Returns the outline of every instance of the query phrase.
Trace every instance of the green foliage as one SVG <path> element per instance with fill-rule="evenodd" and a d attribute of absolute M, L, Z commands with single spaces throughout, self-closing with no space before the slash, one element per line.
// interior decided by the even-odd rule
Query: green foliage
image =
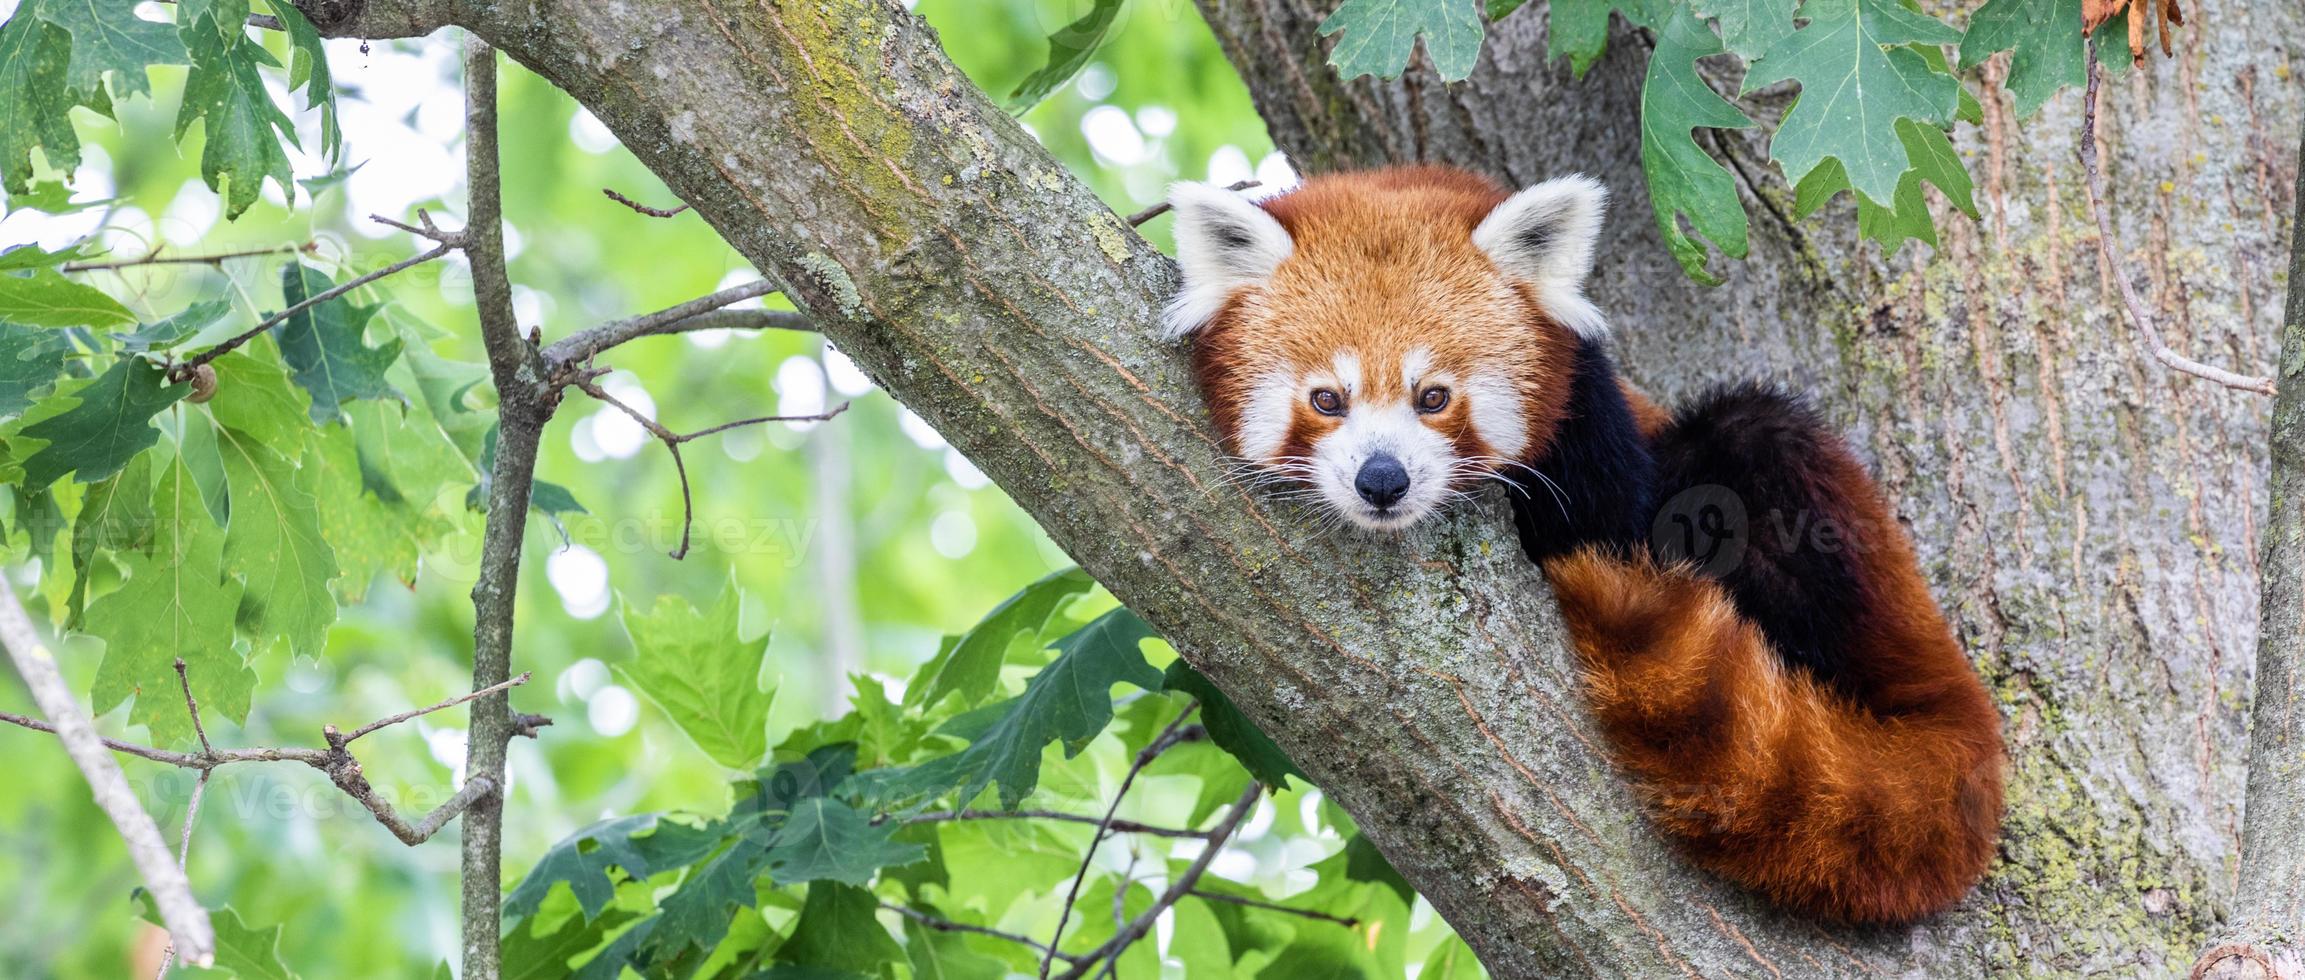
<path fill-rule="evenodd" d="M 1894 129 L 1897 120 L 1909 119 L 1941 126 L 1950 125 L 1957 106 L 1958 81 L 1931 65 L 1912 45 L 1958 43 L 1962 34 L 1933 19 L 1909 10 L 1892 0 L 1805 0 L 1801 13 L 1809 22 L 1771 47 L 1745 79 L 1746 92 L 1776 81 L 1797 80 L 1803 92 L 1771 140 L 1771 154 L 1796 184 L 1828 158 L 1839 161 L 1854 189 L 1877 200 L 1892 198 L 1899 178 L 1912 164 Z"/>
<path fill-rule="evenodd" d="M 636 650 L 636 657 L 615 667 L 617 672 L 664 711 L 701 750 L 724 766 L 740 770 L 758 763 L 768 752 L 766 724 L 774 692 L 761 690 L 758 679 L 768 650 L 765 639 L 745 643 L 737 634 L 741 600 L 734 582 L 727 583 L 709 612 L 701 613 L 683 597 L 659 596 L 652 611 L 643 615 L 627 607 L 623 615 L 624 627 Z"/>
<path fill-rule="evenodd" d="M 87 285 L 67 280 L 53 269 L 40 268 L 23 275 L 0 274 L 0 318 L 26 325 L 48 327 L 94 326 L 109 327 L 132 323 L 135 318 L 128 310 L 103 292 Z"/>
<path fill-rule="evenodd" d="M 29 413 L 17 436 L 46 443 L 23 461 L 22 487 L 37 490 L 71 472 L 81 484 L 99 481 L 118 473 L 133 457 L 158 443 L 161 432 L 150 423 L 155 415 L 189 394 L 189 385 L 167 383 L 163 369 L 136 357 L 115 360 L 101 376 L 43 403 L 52 408 L 68 402 L 63 411 Z"/>
<path fill-rule="evenodd" d="M 0 417 L 19 414 L 33 403 L 33 396 L 48 388 L 62 376 L 63 367 L 70 345 L 62 333 L 30 328 L 0 320 Z"/>
<path fill-rule="evenodd" d="M 997 687 L 1000 668 L 1010 655 L 1012 647 L 1027 643 L 1044 645 L 1046 631 L 1064 608 L 1094 587 L 1094 581 L 1078 568 L 1067 568 L 1044 577 L 1009 598 L 922 668 L 921 675 L 929 681 L 917 696 L 908 691 L 907 702 L 931 709 L 947 696 L 957 692 L 968 706 L 978 704 Z"/>
<path fill-rule="evenodd" d="M 238 912 L 229 906 L 209 912 L 215 938 L 215 969 L 240 980 L 295 980 L 296 976 L 281 960 L 278 949 L 284 926 L 276 925 L 260 929 L 247 926 Z M 157 925 L 161 921 L 157 907 L 149 894 L 138 888 L 137 900 L 144 919 Z"/>
<path fill-rule="evenodd" d="M 1431 66 L 1446 80 L 1468 77 L 1477 59 L 1483 38 L 1482 9 L 1474 0 L 1345 0 L 1318 28 L 1322 35 L 1341 35 L 1330 52 L 1330 61 L 1347 80 L 1367 73 L 1387 78 L 1398 77 L 1409 64 L 1418 39 L 1422 37 Z"/>
<path fill-rule="evenodd" d="M 285 194 L 294 195 L 293 172 L 281 142 L 296 143 L 293 125 L 272 100 L 258 69 L 280 67 L 278 60 L 245 34 L 246 1 L 216 0 L 212 3 L 185 3 L 179 31 L 191 63 L 174 131 L 180 142 L 195 121 L 205 123 L 201 173 L 209 188 L 225 195 L 226 217 L 237 217 L 257 201 L 262 180 L 273 179 Z"/>
<path fill-rule="evenodd" d="M 32 150 L 40 150 L 49 166 L 68 171 L 79 166 L 80 144 L 68 114 L 75 101 L 66 77 L 72 54 L 70 33 L 38 17 L 32 3 L 25 3 L 0 29 L 0 103 L 12 107 L 0 124 L 0 183 L 12 197 L 32 189 Z"/>
<path fill-rule="evenodd" d="M 1677 8 L 1658 32 L 1642 94 L 1642 162 L 1660 235 L 1686 274 L 1710 285 L 1720 280 L 1706 269 L 1706 247 L 1682 231 L 1680 217 L 1685 214 L 1694 229 L 1733 259 L 1747 254 L 1747 223 L 1733 176 L 1690 138 L 1696 127 L 1747 128 L 1753 124 L 1739 109 L 1719 96 L 1697 75 L 1696 60 L 1723 52 L 1723 43 L 1692 13 Z"/>
<path fill-rule="evenodd" d="M 2086 75 L 2084 38 L 2076 28 L 2082 18 L 2082 0 L 1989 0 L 1975 10 L 1959 49 L 1962 67 L 1971 69 L 1999 51 L 2013 51 L 2005 86 L 2014 94 L 2019 116 L 2030 116 L 2063 88 L 2084 85 Z"/>
<path fill-rule="evenodd" d="M 1025 78 L 1010 94 L 1009 105 L 1012 111 L 1022 113 L 1037 105 L 1086 67 L 1113 27 L 1123 6 L 1123 0 L 1094 0 L 1088 13 L 1047 37 L 1048 55 L 1045 65 Z"/>
<path fill-rule="evenodd" d="M 354 398 L 399 398 L 398 394 L 385 379 L 385 372 L 399 359 L 402 343 L 395 337 L 376 347 L 368 347 L 363 339 L 369 321 L 378 308 L 358 306 L 339 296 L 291 316 L 277 328 L 276 341 L 298 384 L 311 394 L 313 420 L 322 423 L 340 418 L 343 403 Z M 296 305 L 337 286 L 330 276 L 292 261 L 281 270 L 282 298 L 290 306 Z"/>
<path fill-rule="evenodd" d="M 1226 695 L 1180 657 L 1170 663 L 1164 674 L 1163 689 L 1188 694 L 1199 702 L 1201 719 L 1212 741 L 1229 753 L 1258 781 L 1271 788 L 1287 789 L 1290 776 L 1304 777 L 1292 760 L 1242 713 Z"/>

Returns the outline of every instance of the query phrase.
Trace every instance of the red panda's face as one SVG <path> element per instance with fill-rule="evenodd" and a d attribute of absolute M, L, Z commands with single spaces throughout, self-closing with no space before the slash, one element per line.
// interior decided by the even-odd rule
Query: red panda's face
<path fill-rule="evenodd" d="M 1491 476 L 1527 480 L 1561 418 L 1577 335 L 1602 330 L 1600 318 L 1580 292 L 1604 197 L 1599 185 L 1580 177 L 1558 179 L 1509 197 L 1481 178 L 1458 171 L 1422 168 L 1323 177 L 1263 206 L 1207 185 L 1180 184 L 1173 194 L 1183 286 L 1167 313 L 1171 332 L 1195 334 L 1194 363 L 1209 409 L 1231 450 L 1274 480 L 1294 483 L 1344 519 L 1370 529 L 1404 529 Z"/>

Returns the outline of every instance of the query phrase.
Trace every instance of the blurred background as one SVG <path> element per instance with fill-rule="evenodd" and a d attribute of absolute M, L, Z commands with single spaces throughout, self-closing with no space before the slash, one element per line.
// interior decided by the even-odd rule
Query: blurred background
<path fill-rule="evenodd" d="M 679 536 L 679 488 L 665 451 L 614 409 L 572 398 L 549 431 L 539 477 L 570 489 L 585 511 L 530 522 L 515 667 L 535 672 L 513 705 L 556 719 L 543 738 L 512 745 L 505 870 L 517 878 L 547 846 L 602 816 L 660 809 L 720 812 L 728 776 L 610 670 L 631 652 L 617 610 L 672 593 L 704 605 L 732 578 L 744 591 L 743 631 L 766 637 L 776 700 L 770 735 L 848 711 L 853 695 L 896 697 L 915 668 L 1007 595 L 1070 561 L 974 466 L 811 334 L 703 334 L 631 344 L 611 357 L 610 392 L 681 431 L 763 413 L 796 414 L 852 403 L 835 422 L 743 428 L 688 447 L 696 500 L 696 546 L 684 562 L 666 557 Z M 329 45 L 347 147 L 340 166 L 297 155 L 298 201 L 267 184 L 265 201 L 231 224 L 198 176 L 199 135 L 171 141 L 182 71 L 154 72 L 154 97 L 120 102 L 117 122 L 76 112 L 88 159 L 72 182 L 73 200 L 110 202 L 59 217 L 21 209 L 0 222 L 0 243 L 57 246 L 90 236 L 117 257 L 310 244 L 315 263 L 365 271 L 423 250 L 425 243 L 367 220 L 429 208 L 451 227 L 461 220 L 463 149 L 456 37 Z M 208 791 L 189 865 L 197 893 L 260 924 L 285 923 L 283 958 L 306 977 L 426 976 L 456 948 L 456 847 L 449 837 L 407 849 L 314 772 L 290 764 L 224 768 Z M 652 219 L 605 199 L 603 187 L 660 207 L 677 203 L 605 128 L 561 93 L 507 61 L 502 89 L 506 228 L 520 319 L 551 338 L 757 277 L 694 214 Z M 1161 198 L 1170 180 L 1292 180 L 1199 15 L 1185 0 L 1132 0 L 1094 64 L 1022 118 L 1051 151 L 1123 215 Z M 136 875 L 60 748 L 43 736 L 0 728 L 0 977 L 118 977 L 156 954 L 157 933 L 135 922 L 128 897 Z M 446 550 L 425 555 L 415 582 L 378 581 L 344 611 L 321 658 L 259 657 L 256 708 L 245 729 L 210 724 L 219 745 L 317 745 L 322 724 L 352 725 L 466 691 L 478 515 L 464 512 Z M 1047 35 L 1089 11 L 1088 0 L 924 0 L 918 6 L 959 65 L 998 99 L 1047 58 Z M 1268 800 L 1218 871 L 1283 896 L 1315 886 L 1314 866 L 1343 846 L 1312 790 Z M 237 308 L 277 308 L 278 257 L 100 273 L 96 283 L 149 322 L 197 299 L 232 298 Z M 393 728 L 362 743 L 368 777 L 408 808 L 429 808 L 459 784 L 464 720 L 459 709 Z M 386 322 L 431 342 L 411 364 L 481 361 L 460 255 L 385 281 Z M 192 784 L 191 773 L 129 760 L 126 767 L 172 840 Z M 1068 873 L 1086 836 L 1064 833 L 948 857 L 960 880 L 969 861 L 1043 860 Z M 1087 776 L 1047 778 L 1048 791 L 1094 802 L 1126 760 L 1110 732 L 1086 754 Z M 1391 963 L 1417 963 L 1447 935 L 1419 901 L 1414 940 L 1384 936 Z M 1148 817 L 1193 807 L 1191 782 L 1139 790 Z M 77 690 L 88 691 L 99 645 L 79 638 L 59 651 Z M 142 740 L 121 709 L 100 720 L 107 733 Z M 0 710 L 31 711 L 20 685 L 3 682 Z M 318 146 L 317 114 L 296 112 L 305 146 Z M 38 588 L 37 566 L 12 570 L 21 586 Z M 165 9 L 146 2 L 138 16 L 166 21 Z M 1165 221 L 1146 232 L 1167 248 Z"/>

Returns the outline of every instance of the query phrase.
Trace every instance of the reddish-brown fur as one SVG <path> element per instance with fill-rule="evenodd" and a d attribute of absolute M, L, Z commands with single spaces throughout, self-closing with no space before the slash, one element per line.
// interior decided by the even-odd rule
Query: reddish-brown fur
<path fill-rule="evenodd" d="M 1481 366 L 1505 371 L 1521 393 L 1527 432 L 1549 433 L 1557 429 L 1566 399 L 1573 335 L 1547 318 L 1528 289 L 1500 274 L 1469 239 L 1473 229 L 1507 194 L 1486 179 L 1450 167 L 1414 167 L 1324 176 L 1264 205 L 1294 240 L 1295 252 L 1259 293 L 1238 297 L 1197 334 L 1193 350 L 1195 372 L 1218 430 L 1235 438 L 1255 371 L 1277 368 L 1300 370 L 1326 363 L 1340 349 L 1358 353 L 1376 401 L 1406 401 L 1399 365 L 1411 347 L 1431 347 L 1435 367 L 1465 377 Z M 1494 456 L 1459 405 L 1428 420 L 1469 457 Z M 1298 403 L 1283 454 L 1298 455 L 1339 423 Z"/>
<path fill-rule="evenodd" d="M 1653 807 L 1656 824 L 1703 867 L 1811 916 L 1844 923 L 1897 923 L 1927 915 L 1960 899 L 1993 859 L 2003 792 L 1998 715 L 1922 580 L 1909 542 L 1859 462 L 1829 437 L 1803 463 L 1819 518 L 1850 533 L 1849 587 L 1859 597 L 1841 674 L 1830 681 L 1782 657 L 1721 582 L 1684 568 L 1587 549 L 1545 563 L 1577 648 L 1591 707 L 1620 764 Z M 1481 368 L 1507 372 L 1520 395 L 1530 437 L 1522 460 L 1536 463 L 1565 425 L 1577 338 L 1546 314 L 1529 288 L 1502 275 L 1469 234 L 1507 194 L 1483 178 L 1452 169 L 1421 167 L 1322 177 L 1264 205 L 1290 234 L 1296 250 L 1260 288 L 1237 293 L 1196 338 L 1194 364 L 1216 423 L 1237 448 L 1245 396 L 1260 371 L 1323 365 L 1341 349 L 1357 353 L 1377 399 L 1406 399 L 1398 364 L 1410 347 L 1430 347 L 1438 366 L 1464 377 Z M 1298 403 L 1279 456 L 1303 456 L 1339 422 Z M 1642 439 L 1653 446 L 1673 419 L 1638 390 L 1619 382 Z M 1460 409 L 1427 422 L 1450 437 L 1462 457 L 1492 454 Z"/>

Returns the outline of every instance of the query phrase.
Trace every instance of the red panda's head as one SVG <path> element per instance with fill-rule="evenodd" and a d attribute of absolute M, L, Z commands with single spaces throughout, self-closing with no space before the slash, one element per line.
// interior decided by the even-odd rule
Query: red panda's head
<path fill-rule="evenodd" d="M 1488 475 L 1519 479 L 1511 470 L 1541 457 L 1562 419 L 1578 338 L 1605 334 L 1604 319 L 1582 293 L 1607 196 L 1600 184 L 1581 176 L 1565 176 L 1510 195 L 1482 177 L 1452 169 L 1420 167 L 1318 177 L 1261 205 L 1219 187 L 1181 183 L 1172 190 L 1182 287 L 1166 311 L 1165 328 L 1174 336 L 1194 335 L 1194 367 L 1212 416 L 1233 452 L 1271 476 L 1307 485 L 1329 508 L 1362 527 L 1405 528 Z"/>

